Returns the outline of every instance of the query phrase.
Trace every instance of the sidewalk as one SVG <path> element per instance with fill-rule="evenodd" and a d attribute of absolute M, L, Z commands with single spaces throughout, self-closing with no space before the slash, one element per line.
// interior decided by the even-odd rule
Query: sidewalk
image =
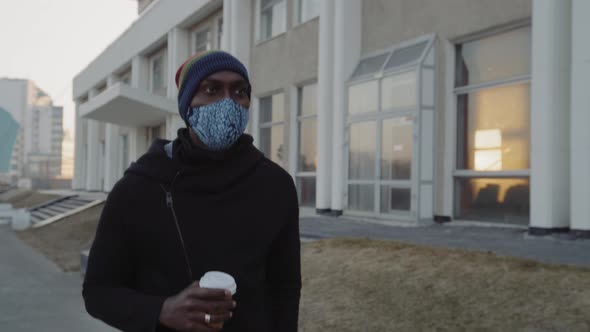
<path fill-rule="evenodd" d="M 545 263 L 558 264 L 565 264 L 586 267 L 590 267 L 590 240 L 570 240 L 556 236 L 540 237 L 529 236 L 525 229 L 461 225 L 455 222 L 440 225 L 436 224 L 418 226 L 407 223 L 393 223 L 389 225 L 379 222 L 370 222 L 357 220 L 347 217 L 303 216 L 300 221 L 300 231 L 303 239 L 313 239 L 339 237 L 357 237 L 384 240 L 394 240 L 413 244 L 437 247 L 454 248 L 495 253 L 502 256 L 530 259 Z"/>
<path fill-rule="evenodd" d="M 29 331 L 59 332 L 70 331 L 101 332 L 116 331 L 93 319 L 85 312 L 81 292 L 81 279 L 79 273 L 63 273 L 54 264 L 22 242 L 14 234 L 9 227 L 0 226 L 0 331 L 20 332 Z"/>

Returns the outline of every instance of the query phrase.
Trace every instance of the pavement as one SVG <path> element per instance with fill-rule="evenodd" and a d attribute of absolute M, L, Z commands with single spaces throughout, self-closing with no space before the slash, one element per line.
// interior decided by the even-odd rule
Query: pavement
<path fill-rule="evenodd" d="M 10 227 L 0 225 L 0 331 L 13 332 L 29 331 L 62 332 L 66 331 L 105 332 L 117 331 L 90 317 L 85 311 L 81 294 L 82 281 L 79 273 L 64 273 L 54 264 L 28 246 L 15 236 Z"/>
<path fill-rule="evenodd" d="M 485 224 L 452 222 L 443 224 L 427 224 L 417 225 L 412 223 L 396 222 L 384 222 L 373 220 L 362 220 L 346 217 L 328 217 L 312 215 L 302 217 L 300 221 L 300 231 L 303 241 L 309 241 L 315 239 L 341 237 L 364 238 L 383 240 L 394 240 L 407 243 L 443 248 L 452 248 L 494 253 L 501 256 L 529 259 L 545 263 L 571 265 L 583 267 L 590 267 L 590 240 L 573 240 L 566 234 L 540 237 L 528 235 L 526 228 L 505 226 L 501 227 Z"/>

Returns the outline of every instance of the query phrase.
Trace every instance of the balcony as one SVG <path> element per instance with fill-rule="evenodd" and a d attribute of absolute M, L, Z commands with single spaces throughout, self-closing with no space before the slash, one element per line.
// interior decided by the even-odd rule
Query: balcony
<path fill-rule="evenodd" d="M 128 127 L 154 126 L 166 121 L 167 116 L 173 114 L 177 114 L 178 107 L 176 101 L 135 88 L 123 83 L 117 83 L 89 100 L 85 103 L 79 106 L 80 117 Z"/>

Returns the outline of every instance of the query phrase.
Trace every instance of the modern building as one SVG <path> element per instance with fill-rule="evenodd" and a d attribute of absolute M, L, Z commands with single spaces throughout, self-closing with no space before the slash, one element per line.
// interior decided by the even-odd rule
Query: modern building
<path fill-rule="evenodd" d="M 14 186 L 20 183 L 21 186 L 39 188 L 49 188 L 51 180 L 61 174 L 61 161 L 63 133 L 63 107 L 55 106 L 48 95 L 31 81 L 20 79 L 4 79 L 0 80 L 0 106 L 8 111 L 18 124 L 20 129 L 18 133 L 12 157 L 11 168 L 8 173 L 4 173 L 4 177 L 8 177 Z"/>
<path fill-rule="evenodd" d="M 19 125 L 10 113 L 0 107 L 0 173 L 7 173 L 11 171 L 12 161 L 12 156 L 18 133 Z M 0 177 L 0 182 L 9 183 L 9 179 L 5 176 L 4 178 Z"/>
<path fill-rule="evenodd" d="M 234 54 L 249 67 L 253 88 L 251 121 L 248 130 L 257 145 L 266 155 L 294 175 L 302 205 L 326 214 L 418 222 L 433 219 L 440 221 L 463 220 L 528 225 L 534 235 L 570 229 L 584 236 L 590 235 L 590 132 L 585 128 L 590 121 L 590 46 L 583 37 L 590 28 L 590 2 L 581 0 L 200 0 L 160 0 L 149 3 L 138 1 L 140 17 L 114 42 L 74 79 L 74 95 L 77 105 L 75 189 L 109 191 L 131 161 L 137 159 L 157 136 L 171 139 L 182 124 L 177 114 L 174 72 L 191 53 L 218 47 Z"/>

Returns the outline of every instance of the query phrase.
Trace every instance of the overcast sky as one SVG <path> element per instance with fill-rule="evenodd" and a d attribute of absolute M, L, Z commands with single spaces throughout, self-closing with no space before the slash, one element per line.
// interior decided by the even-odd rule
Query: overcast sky
<path fill-rule="evenodd" d="M 64 127 L 70 131 L 74 129 L 74 104 L 72 100 L 72 78 L 95 58 L 137 18 L 137 2 L 133 0 L 0 0 L 0 77 L 30 79 L 53 98 L 55 105 L 64 106 Z"/>

